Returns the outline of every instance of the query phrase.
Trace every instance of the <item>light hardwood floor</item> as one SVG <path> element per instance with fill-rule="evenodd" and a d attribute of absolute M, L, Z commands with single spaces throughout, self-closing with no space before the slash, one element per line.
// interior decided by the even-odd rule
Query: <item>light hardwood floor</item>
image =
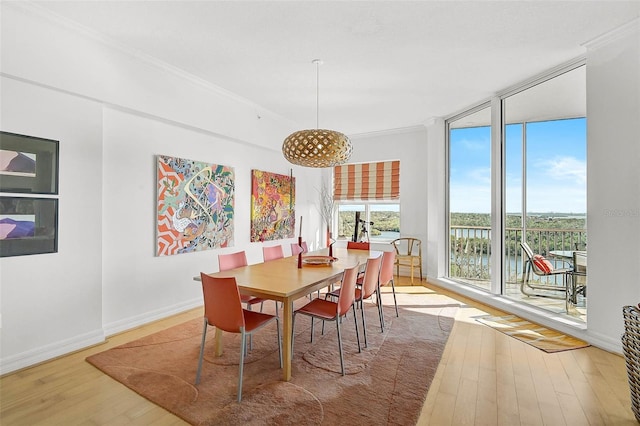
<path fill-rule="evenodd" d="M 427 284 L 430 304 L 460 303 L 456 321 L 420 416 L 418 425 L 614 425 L 637 424 L 631 411 L 625 365 L 622 357 L 593 347 L 554 354 L 547 354 L 476 322 L 472 317 L 486 313 L 495 314 L 500 312 Z M 111 337 L 106 343 L 2 377 L 0 381 L 0 425 L 184 425 L 183 421 L 133 392 L 85 362 L 87 356 L 202 315 L 200 308 Z M 398 285 L 410 285 L 409 280 L 401 276 Z M 398 290 L 409 292 L 419 290 L 415 286 Z"/>

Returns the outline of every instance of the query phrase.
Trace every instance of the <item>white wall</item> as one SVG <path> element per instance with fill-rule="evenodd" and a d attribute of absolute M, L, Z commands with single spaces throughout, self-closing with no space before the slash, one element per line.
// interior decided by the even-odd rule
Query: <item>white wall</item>
<path fill-rule="evenodd" d="M 587 149 L 589 278 L 588 299 L 588 332 L 594 338 L 620 345 L 620 337 L 623 332 L 622 309 L 623 305 L 637 305 L 640 301 L 640 277 L 638 273 L 640 260 L 640 177 L 640 20 L 588 45 L 587 60 L 587 121 L 588 143 Z"/>
<path fill-rule="evenodd" d="M 191 279 L 202 271 L 216 271 L 217 253 L 246 250 L 251 264 L 262 260 L 261 243 L 249 243 L 250 172 L 254 168 L 288 175 L 291 165 L 280 155 L 281 142 L 294 128 L 291 124 L 246 101 L 80 33 L 40 14 L 29 5 L 1 2 L 1 130 L 60 140 L 59 239 L 58 254 L 0 258 L 0 373 L 6 373 L 104 340 L 104 336 L 202 304 L 200 285 Z M 235 246 L 227 249 L 155 258 L 156 158 L 159 153 L 232 166 L 236 175 Z M 320 220 L 315 204 L 321 174 L 319 170 L 292 167 L 296 182 L 296 215 L 304 217 L 303 237 L 316 248 L 320 241 Z M 279 241 L 288 253 L 290 240 Z"/>

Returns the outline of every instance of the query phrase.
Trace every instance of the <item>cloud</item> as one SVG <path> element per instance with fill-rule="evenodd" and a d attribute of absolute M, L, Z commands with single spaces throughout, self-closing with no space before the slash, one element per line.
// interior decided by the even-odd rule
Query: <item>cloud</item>
<path fill-rule="evenodd" d="M 543 167 L 546 168 L 546 175 L 553 179 L 565 181 L 572 181 L 583 186 L 586 182 L 586 166 L 585 162 L 574 157 L 557 157 L 551 160 L 542 162 Z"/>

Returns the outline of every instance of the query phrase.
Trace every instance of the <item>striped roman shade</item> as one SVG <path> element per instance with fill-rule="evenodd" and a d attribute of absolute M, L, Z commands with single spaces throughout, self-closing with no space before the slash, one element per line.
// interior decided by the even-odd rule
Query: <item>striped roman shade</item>
<path fill-rule="evenodd" d="M 352 164 L 339 165 L 334 168 L 334 200 L 399 200 L 399 185 L 400 161 L 387 161 L 387 162 Z"/>

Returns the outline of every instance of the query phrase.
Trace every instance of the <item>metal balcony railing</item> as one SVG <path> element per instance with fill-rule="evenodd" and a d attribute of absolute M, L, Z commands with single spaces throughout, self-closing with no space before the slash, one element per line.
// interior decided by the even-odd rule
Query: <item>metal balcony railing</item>
<path fill-rule="evenodd" d="M 487 227 L 461 226 L 450 226 L 450 277 L 468 280 L 488 281 L 491 276 L 490 264 L 491 248 L 491 229 Z M 527 242 L 534 252 L 547 257 L 559 267 L 563 267 L 562 262 L 549 256 L 550 252 L 556 250 L 567 250 L 584 249 L 586 245 L 586 229 L 538 229 L 527 229 Z M 506 283 L 516 283 L 521 280 L 524 267 L 520 242 L 524 236 L 521 228 L 506 228 L 505 233 L 505 256 L 504 260 Z"/>

